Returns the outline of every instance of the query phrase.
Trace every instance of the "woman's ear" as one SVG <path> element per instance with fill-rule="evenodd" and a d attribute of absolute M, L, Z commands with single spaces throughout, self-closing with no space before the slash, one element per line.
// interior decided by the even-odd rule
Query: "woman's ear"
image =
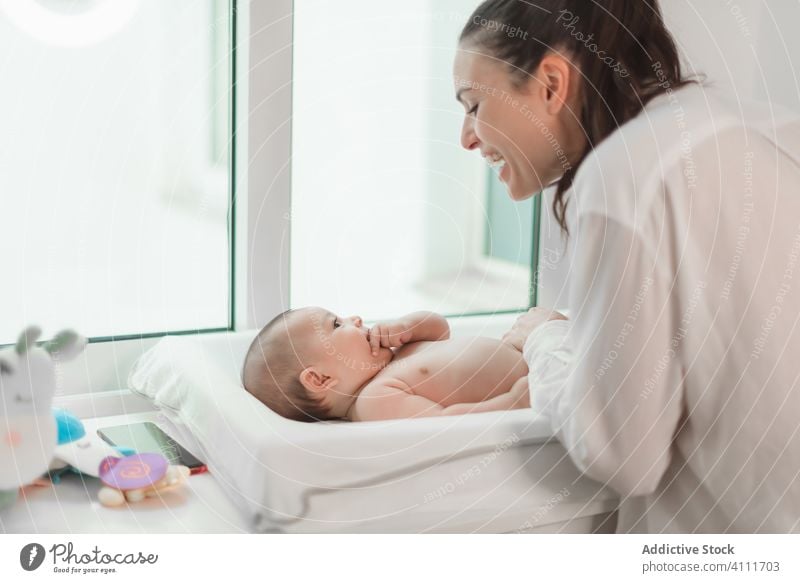
<path fill-rule="evenodd" d="M 575 82 L 571 63 L 564 57 L 554 52 L 550 52 L 542 58 L 538 68 L 535 82 L 538 86 L 537 90 L 542 98 L 545 109 L 551 116 L 559 113 L 565 104 L 570 102 L 570 92 L 574 90 L 572 86 Z"/>
<path fill-rule="evenodd" d="M 313 393 L 320 393 L 325 392 L 338 384 L 337 380 L 329 376 L 322 373 L 313 367 L 309 367 L 300 372 L 299 379 L 302 385 L 309 391 Z"/>

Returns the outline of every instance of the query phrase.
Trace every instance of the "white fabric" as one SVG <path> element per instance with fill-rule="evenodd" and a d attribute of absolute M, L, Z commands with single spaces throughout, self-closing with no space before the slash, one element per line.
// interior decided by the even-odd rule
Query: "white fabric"
<path fill-rule="evenodd" d="M 238 333 L 165 338 L 138 361 L 128 382 L 131 389 L 154 402 L 173 426 L 172 435 L 209 464 L 210 470 L 252 520 L 253 529 L 304 532 L 337 531 L 501 531 L 518 529 L 575 530 L 574 517 L 591 517 L 615 510 L 616 495 L 581 476 L 559 444 L 551 438 L 548 422 L 522 410 L 451 417 L 357 423 L 302 423 L 281 418 L 251 396 L 240 384 L 239 375 L 244 354 L 255 332 Z M 513 318 L 476 319 L 468 326 L 453 325 L 454 333 L 499 335 L 513 323 Z M 587 532 L 599 525 L 580 525 Z"/>
<path fill-rule="evenodd" d="M 531 407 L 549 417 L 552 427 L 580 469 L 623 494 L 618 531 L 628 532 L 800 532 L 800 394 L 797 359 L 800 354 L 800 263 L 800 121 L 762 106 L 737 104 L 696 85 L 653 99 L 644 112 L 603 141 L 578 172 L 570 198 L 577 219 L 569 228 L 574 241 L 569 288 L 570 322 L 551 321 L 532 332 L 523 349 L 530 368 Z"/>

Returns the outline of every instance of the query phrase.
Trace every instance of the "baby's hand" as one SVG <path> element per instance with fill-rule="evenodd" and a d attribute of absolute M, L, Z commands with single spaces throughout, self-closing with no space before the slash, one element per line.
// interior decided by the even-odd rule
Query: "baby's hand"
<path fill-rule="evenodd" d="M 404 320 L 393 320 L 389 321 L 376 323 L 368 332 L 368 338 L 373 355 L 377 355 L 378 351 L 380 347 L 389 348 L 399 347 L 411 341 L 412 337 L 411 326 Z"/>

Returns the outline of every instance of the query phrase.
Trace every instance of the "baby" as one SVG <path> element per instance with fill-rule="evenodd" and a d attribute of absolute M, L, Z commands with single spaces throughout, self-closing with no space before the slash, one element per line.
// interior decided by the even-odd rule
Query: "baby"
<path fill-rule="evenodd" d="M 338 419 L 359 421 L 451 415 L 529 407 L 527 375 L 528 369 L 520 351 L 510 344 L 487 337 L 450 338 L 449 324 L 442 316 L 429 312 L 417 312 L 366 328 L 358 316 L 342 318 L 322 308 L 312 307 L 284 312 L 265 326 L 251 344 L 243 366 L 242 379 L 246 390 L 283 417 L 303 421 Z"/>

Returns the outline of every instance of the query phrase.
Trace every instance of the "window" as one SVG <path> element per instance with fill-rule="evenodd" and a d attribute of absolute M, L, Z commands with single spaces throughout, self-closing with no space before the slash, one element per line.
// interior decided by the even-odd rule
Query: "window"
<path fill-rule="evenodd" d="M 69 326 L 90 337 L 119 337 L 187 330 L 226 329 L 231 327 L 228 211 L 230 204 L 231 12 L 228 0 L 16 0 L 0 6 L 0 52 L 5 82 L 0 101 L 4 121 L 0 177 L 3 206 L 0 221 L 4 274 L 0 297 L 0 343 L 13 342 L 23 327 L 34 322 L 44 326 L 47 335 Z"/>
<path fill-rule="evenodd" d="M 315 304 L 343 313 L 357 313 L 369 320 L 426 308 L 450 315 L 516 310 L 530 306 L 534 201 L 521 205 L 513 203 L 477 152 L 466 152 L 459 143 L 464 110 L 454 99 L 452 68 L 458 34 L 474 8 L 471 2 L 416 0 L 400 3 L 377 3 L 366 0 L 304 0 L 294 4 L 294 26 L 290 299 L 293 307 Z"/>
<path fill-rule="evenodd" d="M 463 151 L 458 140 L 463 111 L 454 99 L 450 72 L 456 36 L 470 6 L 445 13 L 420 0 L 398 9 L 352 0 L 344 4 L 285 0 L 238 4 L 224 0 L 75 0 L 23 0 L 0 3 L 0 46 L 8 88 L 0 97 L 8 122 L 2 145 L 0 237 L 5 249 L 6 283 L 0 295 L 5 317 L 0 325 L 0 343 L 10 343 L 29 322 L 43 324 L 46 336 L 67 325 L 94 339 L 81 358 L 63 365 L 57 397 L 82 417 L 133 411 L 134 402 L 123 389 L 130 365 L 164 333 L 254 329 L 291 304 L 300 305 L 313 302 L 375 318 L 426 307 L 452 315 L 524 308 L 530 303 L 531 235 L 536 229 L 536 205 L 513 205 L 477 154 Z M 359 49 L 340 26 L 348 14 L 362 15 L 350 24 L 370 31 Z M 398 241 L 369 244 L 405 220 Z"/>

